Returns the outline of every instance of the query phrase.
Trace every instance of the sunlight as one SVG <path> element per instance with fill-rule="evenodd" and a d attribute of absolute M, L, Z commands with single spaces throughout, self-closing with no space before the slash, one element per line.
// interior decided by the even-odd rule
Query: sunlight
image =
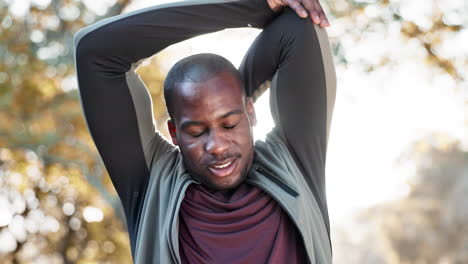
<path fill-rule="evenodd" d="M 103 220 L 103 213 L 101 209 L 95 207 L 89 206 L 88 206 L 84 208 L 83 212 L 83 216 L 86 221 L 90 223 L 93 222 L 99 222 Z"/>

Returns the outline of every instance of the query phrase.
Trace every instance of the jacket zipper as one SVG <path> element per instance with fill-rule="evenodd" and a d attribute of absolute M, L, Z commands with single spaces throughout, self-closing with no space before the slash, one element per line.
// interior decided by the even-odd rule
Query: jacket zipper
<path fill-rule="evenodd" d="M 281 180 L 274 176 L 273 175 L 270 171 L 261 167 L 257 167 L 256 165 L 255 170 L 256 170 L 263 174 L 267 174 L 272 181 L 273 181 L 288 193 L 294 197 L 298 197 L 298 193 L 293 189 Z"/>
<path fill-rule="evenodd" d="M 305 242 L 304 237 L 300 228 L 296 220 L 290 210 L 280 198 L 276 196 L 266 188 L 254 181 L 248 180 L 249 183 L 261 189 L 267 193 L 274 199 L 278 202 L 281 207 L 286 213 L 294 224 L 297 229 L 298 230 L 301 237 L 302 242 L 305 248 Z M 298 196 L 298 193 L 286 184 L 272 175 L 272 173 L 265 169 L 260 167 L 254 167 L 257 171 L 266 173 L 269 177 L 269 179 L 273 180 L 276 184 L 280 185 L 284 190 L 293 196 L 296 197 Z M 311 263 L 310 257 L 308 252 L 306 248 L 307 261 L 309 261 L 306 263 Z"/>

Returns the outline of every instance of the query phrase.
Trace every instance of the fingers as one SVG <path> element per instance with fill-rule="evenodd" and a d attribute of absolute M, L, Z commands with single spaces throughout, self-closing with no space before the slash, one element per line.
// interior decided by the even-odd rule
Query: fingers
<path fill-rule="evenodd" d="M 322 27 L 326 27 L 330 26 L 330 24 L 327 17 L 326 16 L 326 15 L 321 7 L 320 8 L 320 14 L 319 14 L 321 22 L 320 21 L 320 26 Z"/>
<path fill-rule="evenodd" d="M 305 18 L 308 16 L 308 12 L 307 11 L 302 5 L 299 1 L 295 0 L 287 0 L 286 2 L 288 6 L 294 10 L 300 17 Z"/>
<path fill-rule="evenodd" d="M 326 27 L 331 26 L 318 0 L 284 0 L 286 5 L 293 9 L 301 17 L 305 19 L 308 15 L 313 22 L 321 27 Z"/>
<path fill-rule="evenodd" d="M 330 26 L 330 21 L 329 23 L 327 17 L 323 11 L 323 10 L 320 11 L 316 11 L 312 14 L 310 14 L 310 16 L 313 22 L 321 27 L 326 27 Z"/>
<path fill-rule="evenodd" d="M 310 17 L 312 21 L 316 24 L 320 24 L 321 21 L 318 13 L 314 8 L 314 10 L 310 11 Z"/>
<path fill-rule="evenodd" d="M 321 27 L 327 27 L 330 25 L 328 20 L 323 10 L 323 9 L 318 0 L 304 0 L 303 4 L 309 11 L 310 17 L 313 22 Z"/>
<path fill-rule="evenodd" d="M 327 19 L 325 17 L 325 20 L 322 20 L 320 24 L 320 27 L 323 27 L 321 28 L 325 27 L 329 27 L 330 25 Z"/>

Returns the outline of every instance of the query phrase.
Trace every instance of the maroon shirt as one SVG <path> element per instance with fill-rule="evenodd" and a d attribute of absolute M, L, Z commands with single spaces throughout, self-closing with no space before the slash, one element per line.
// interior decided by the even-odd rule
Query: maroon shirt
<path fill-rule="evenodd" d="M 301 237 L 295 226 L 279 204 L 269 195 L 262 190 L 249 184 L 243 183 L 235 191 L 228 192 L 212 191 L 202 185 L 192 184 L 188 187 L 180 209 L 179 236 L 180 254 L 182 263 L 196 264 L 201 263 L 234 263 L 238 264 L 245 263 L 286 263 L 290 264 L 307 263 L 306 255 Z"/>

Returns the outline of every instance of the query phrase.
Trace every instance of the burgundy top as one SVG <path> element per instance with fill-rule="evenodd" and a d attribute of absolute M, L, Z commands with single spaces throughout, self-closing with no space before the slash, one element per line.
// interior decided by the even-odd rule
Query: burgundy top
<path fill-rule="evenodd" d="M 229 192 L 212 191 L 202 185 L 192 184 L 188 187 L 180 209 L 179 236 L 180 255 L 182 263 L 196 264 L 201 263 L 234 263 L 238 264 L 245 263 L 286 263 L 290 264 L 307 263 L 307 259 L 302 240 L 295 226 L 281 207 L 273 198 L 262 190 L 249 184 L 243 183 L 233 191 Z"/>

